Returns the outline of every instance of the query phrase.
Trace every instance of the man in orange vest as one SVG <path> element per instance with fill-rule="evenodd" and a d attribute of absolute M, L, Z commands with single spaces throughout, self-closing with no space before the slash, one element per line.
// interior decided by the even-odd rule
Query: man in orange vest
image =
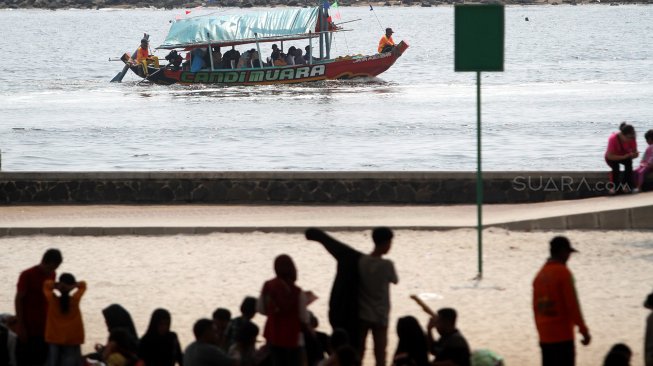
<path fill-rule="evenodd" d="M 393 30 L 390 28 L 386 28 L 386 32 L 384 36 L 380 39 L 378 47 L 378 53 L 382 53 L 391 51 L 394 48 L 395 44 L 392 38 Z"/>
<path fill-rule="evenodd" d="M 158 57 L 149 55 L 149 35 L 145 34 L 141 41 L 141 46 L 137 49 L 136 54 L 136 63 L 143 65 L 143 72 L 147 77 L 148 73 L 148 65 L 152 65 L 158 69 L 159 67 L 159 62 Z"/>
<path fill-rule="evenodd" d="M 577 252 L 566 237 L 558 236 L 552 239 L 550 243 L 550 257 L 533 280 L 533 308 L 535 321 L 539 336 L 543 366 L 575 366 L 574 329 L 577 325 L 583 338 L 581 344 L 586 345 L 590 344 L 591 337 L 582 315 L 574 284 L 573 276 L 566 264 L 572 252 Z"/>

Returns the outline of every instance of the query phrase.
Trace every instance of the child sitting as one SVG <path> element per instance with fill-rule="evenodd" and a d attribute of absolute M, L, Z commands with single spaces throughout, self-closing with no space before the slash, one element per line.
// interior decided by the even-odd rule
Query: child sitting
<path fill-rule="evenodd" d="M 635 176 L 636 188 L 634 192 L 640 191 L 645 180 L 647 174 L 653 170 L 653 130 L 648 130 L 645 134 L 645 138 L 648 146 L 641 160 L 638 168 L 634 170 Z"/>

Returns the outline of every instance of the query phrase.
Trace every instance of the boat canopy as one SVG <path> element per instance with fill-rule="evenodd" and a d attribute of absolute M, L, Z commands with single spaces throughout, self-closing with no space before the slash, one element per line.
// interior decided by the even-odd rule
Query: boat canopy
<path fill-rule="evenodd" d="M 250 43 L 257 41 L 271 42 L 281 40 L 289 40 L 313 37 L 318 37 L 319 33 L 312 33 L 315 29 L 319 14 L 318 7 L 312 8 L 288 9 L 279 9 L 240 15 L 223 15 L 217 16 L 211 15 L 201 16 L 173 21 L 172 25 L 164 42 L 157 49 L 192 48 L 211 45 L 220 46 L 229 46 Z"/>

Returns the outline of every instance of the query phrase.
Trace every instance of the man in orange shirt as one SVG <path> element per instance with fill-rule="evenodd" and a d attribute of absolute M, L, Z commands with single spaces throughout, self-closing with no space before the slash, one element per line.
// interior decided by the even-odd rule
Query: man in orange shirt
<path fill-rule="evenodd" d="M 392 38 L 393 30 L 390 28 L 386 28 L 386 32 L 384 36 L 380 39 L 378 47 L 378 53 L 382 53 L 391 51 L 394 48 L 395 44 Z"/>
<path fill-rule="evenodd" d="M 572 252 L 577 252 L 566 237 L 558 236 L 552 239 L 550 243 L 550 257 L 534 279 L 533 284 L 533 310 L 542 352 L 542 366 L 571 366 L 575 364 L 574 329 L 577 325 L 583 338 L 581 342 L 584 345 L 589 345 L 591 338 L 589 331 L 583 319 L 574 284 L 573 276 L 566 264 Z"/>

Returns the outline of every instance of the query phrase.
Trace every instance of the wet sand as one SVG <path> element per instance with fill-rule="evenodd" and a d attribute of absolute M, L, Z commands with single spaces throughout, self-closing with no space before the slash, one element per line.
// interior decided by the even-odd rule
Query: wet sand
<path fill-rule="evenodd" d="M 263 282 L 273 276 L 272 261 L 277 254 L 288 253 L 294 258 L 299 272 L 298 284 L 304 289 L 313 290 L 320 298 L 309 307 L 319 317 L 322 331 L 330 332 L 327 317 L 328 299 L 336 263 L 319 244 L 307 241 L 299 234 L 225 233 L 208 235 L 151 237 L 135 236 L 83 237 L 17 237 L 0 239 L 2 258 L 0 262 L 0 312 L 13 312 L 16 279 L 20 271 L 37 263 L 46 247 L 58 247 L 64 252 L 64 262 L 58 272 L 70 272 L 89 283 L 82 305 L 87 336 L 83 350 L 89 351 L 94 343 L 106 341 L 106 329 L 100 310 L 112 303 L 120 303 L 132 313 L 139 334 L 145 332 L 151 311 L 158 307 L 169 308 L 173 317 L 172 329 L 179 334 L 183 346 L 192 341 L 192 324 L 198 318 L 207 317 L 219 306 L 229 308 L 235 316 L 242 298 L 248 295 L 258 295 Z M 504 356 L 508 365 L 539 365 L 539 349 L 530 306 L 531 280 L 548 255 L 548 239 L 559 233 L 543 232 L 525 233 L 488 228 L 484 236 L 484 279 L 478 288 L 471 288 L 477 271 L 476 234 L 472 229 L 449 231 L 397 231 L 393 247 L 388 257 L 395 262 L 400 282 L 391 289 L 392 302 L 389 358 L 397 342 L 394 327 L 397 317 L 414 314 L 425 325 L 427 317 L 408 295 L 421 293 L 431 308 L 454 307 L 459 311 L 459 327 L 473 348 L 489 348 Z M 577 346 L 578 365 L 599 365 L 612 344 L 623 341 L 634 350 L 632 365 L 641 365 L 645 319 L 649 312 L 642 307 L 643 298 L 653 289 L 653 236 L 651 232 L 594 231 L 590 232 L 565 232 L 581 252 L 573 257 L 569 264 L 575 275 L 583 311 L 593 337 L 590 347 Z M 366 252 L 372 247 L 369 232 L 335 232 L 336 237 Z M 364 364 L 372 365 L 370 343 Z M 262 327 L 265 318 L 258 314 L 254 320 Z"/>

